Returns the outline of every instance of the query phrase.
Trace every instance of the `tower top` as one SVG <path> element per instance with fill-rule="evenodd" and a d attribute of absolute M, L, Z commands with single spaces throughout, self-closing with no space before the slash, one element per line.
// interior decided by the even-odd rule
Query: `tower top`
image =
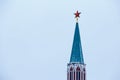
<path fill-rule="evenodd" d="M 76 11 L 76 13 L 74 13 L 76 20 L 77 23 L 78 21 L 79 16 L 80 17 L 81 12 Z"/>
<path fill-rule="evenodd" d="M 73 63 L 77 63 L 84 64 L 84 62 L 82 50 L 81 39 L 80 38 L 79 25 L 77 21 L 76 23 L 76 25 L 75 30 L 73 43 L 72 48 L 70 62 Z M 75 14 L 75 19 L 76 17 L 78 21 L 79 14 L 81 14 L 77 11 Z"/>

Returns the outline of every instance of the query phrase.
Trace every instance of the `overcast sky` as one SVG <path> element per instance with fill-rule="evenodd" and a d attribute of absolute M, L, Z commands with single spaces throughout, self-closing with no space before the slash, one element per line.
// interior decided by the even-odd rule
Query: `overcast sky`
<path fill-rule="evenodd" d="M 79 20 L 79 24 L 82 44 L 83 50 L 84 60 L 86 64 L 87 74 L 87 80 L 120 80 L 120 0 L 0 0 L 0 80 L 67 80 L 67 74 L 66 76 L 67 67 L 67 63 L 69 63 L 75 27 L 74 11 L 78 10 L 82 12 L 81 17 Z"/>

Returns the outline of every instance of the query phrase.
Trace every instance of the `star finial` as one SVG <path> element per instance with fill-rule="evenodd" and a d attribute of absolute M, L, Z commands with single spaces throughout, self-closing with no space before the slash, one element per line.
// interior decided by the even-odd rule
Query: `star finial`
<path fill-rule="evenodd" d="M 76 11 L 76 13 L 74 13 L 77 23 L 78 21 L 79 16 L 80 17 L 81 12 Z"/>

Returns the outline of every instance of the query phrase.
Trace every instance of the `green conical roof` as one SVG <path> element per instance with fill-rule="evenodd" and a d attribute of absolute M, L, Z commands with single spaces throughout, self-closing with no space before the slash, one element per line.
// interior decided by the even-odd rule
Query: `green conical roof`
<path fill-rule="evenodd" d="M 70 62 L 73 63 L 80 62 L 78 63 L 84 64 L 84 62 L 82 50 L 81 39 L 80 39 L 79 26 L 77 22 L 76 25 L 74 36 L 73 44 L 71 54 Z"/>

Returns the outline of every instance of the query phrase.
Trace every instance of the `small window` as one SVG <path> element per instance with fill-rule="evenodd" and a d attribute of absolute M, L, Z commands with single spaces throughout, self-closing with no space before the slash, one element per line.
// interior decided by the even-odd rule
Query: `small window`
<path fill-rule="evenodd" d="M 85 68 L 83 70 L 85 73 Z"/>
<path fill-rule="evenodd" d="M 70 71 L 73 71 L 73 68 L 71 66 Z"/>
<path fill-rule="evenodd" d="M 80 68 L 78 66 L 76 70 L 79 71 L 80 71 Z"/>

